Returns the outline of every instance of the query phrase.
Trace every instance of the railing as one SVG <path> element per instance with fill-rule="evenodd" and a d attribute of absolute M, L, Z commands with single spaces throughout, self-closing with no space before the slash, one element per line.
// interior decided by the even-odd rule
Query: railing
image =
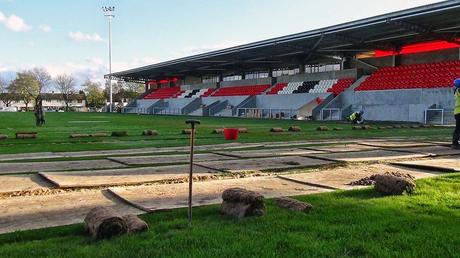
<path fill-rule="evenodd" d="M 299 111 L 295 109 L 275 109 L 253 108 L 238 108 L 237 113 L 236 113 L 238 117 L 249 118 L 255 118 L 276 119 L 292 119 L 299 116 Z"/>
<path fill-rule="evenodd" d="M 129 107 L 126 107 L 122 108 L 122 113 L 127 113 L 144 114 L 149 114 L 148 108 Z"/>
<path fill-rule="evenodd" d="M 178 108 L 153 108 L 153 114 L 158 115 L 182 115 L 182 109 Z"/>
<path fill-rule="evenodd" d="M 202 103 L 202 99 L 200 98 L 196 98 L 188 104 L 182 108 L 182 114 L 189 114 L 195 111 L 201 107 Z"/>
<path fill-rule="evenodd" d="M 224 100 L 226 101 L 221 101 L 210 107 L 209 106 L 208 112 L 208 116 L 213 116 L 218 113 L 226 109 L 229 105 L 229 104 L 228 100 Z"/>
<path fill-rule="evenodd" d="M 426 124 L 447 125 L 455 125 L 454 109 L 453 111 L 453 109 L 429 108 L 424 111 L 424 123 Z"/>
<path fill-rule="evenodd" d="M 232 108 L 232 116 L 235 116 L 238 110 L 238 109 L 243 108 L 255 108 L 256 106 L 256 96 L 250 96 L 247 98 L 238 105 L 236 107 Z"/>
<path fill-rule="evenodd" d="M 321 109 L 320 115 L 320 119 L 324 121 L 338 121 L 342 119 L 342 110 L 339 108 L 323 108 L 325 109 Z"/>
<path fill-rule="evenodd" d="M 444 109 L 426 109 L 424 113 L 424 123 L 427 124 L 435 124 L 444 125 Z"/>
<path fill-rule="evenodd" d="M 209 105 L 205 106 L 203 106 L 203 116 L 211 116 L 210 113 L 210 111 L 212 108 L 220 103 L 221 102 L 217 100 L 217 101 L 214 102 Z"/>

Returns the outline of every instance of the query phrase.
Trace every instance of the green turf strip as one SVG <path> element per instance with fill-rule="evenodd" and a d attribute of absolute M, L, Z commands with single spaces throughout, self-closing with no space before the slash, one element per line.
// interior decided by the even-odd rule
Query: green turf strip
<path fill-rule="evenodd" d="M 193 226 L 188 229 L 186 221 L 186 210 L 183 209 L 141 216 L 150 224 L 150 231 L 136 235 L 118 237 L 114 239 L 94 242 L 84 234 L 82 224 L 0 235 L 0 257 L 195 257 L 345 257 L 352 256 L 375 257 L 457 257 L 460 252 L 460 174 L 456 173 L 448 176 L 418 181 L 418 189 L 415 195 L 394 197 L 381 197 L 371 189 L 326 193 L 297 197 L 297 199 L 314 204 L 314 210 L 309 214 L 295 213 L 277 208 L 272 201 L 268 201 L 267 215 L 259 218 L 249 218 L 238 221 L 218 214 L 218 205 L 195 208 Z"/>
<path fill-rule="evenodd" d="M 40 128 L 34 127 L 34 117 L 32 112 L 25 113 L 0 113 L 0 134 L 7 134 L 10 138 L 6 140 L 0 141 L 0 154 L 9 153 L 41 152 L 50 151 L 60 152 L 65 151 L 74 151 L 120 149 L 151 147 L 170 147 L 187 145 L 189 141 L 187 136 L 180 133 L 182 129 L 186 128 L 185 121 L 188 117 L 182 116 L 151 116 L 131 114 L 83 113 L 46 113 L 46 126 Z M 253 119 L 201 117 L 202 124 L 198 127 L 197 144 L 202 145 L 208 144 L 227 143 L 221 135 L 211 133 L 213 129 L 225 127 L 248 127 L 249 133 L 240 135 L 239 142 L 246 143 L 278 141 L 317 140 L 324 139 L 340 139 L 380 137 L 425 137 L 429 139 L 449 139 L 452 129 L 448 128 L 417 128 L 357 130 L 352 130 L 350 125 L 341 123 L 306 121 Z M 76 133 L 89 133 L 104 132 L 109 133 L 113 131 L 128 131 L 129 137 L 113 137 L 70 139 L 68 135 Z M 38 139 L 32 139 L 18 140 L 14 139 L 14 133 L 20 131 L 38 131 Z M 288 132 L 275 134 L 268 132 L 271 127 L 280 127 L 287 128 L 291 126 L 300 126 L 303 132 L 295 133 Z M 316 128 L 321 125 L 331 127 L 343 127 L 343 131 L 335 131 L 317 132 Z M 148 129 L 155 129 L 161 134 L 155 137 L 141 136 L 142 131 Z M 103 123 L 73 123 L 76 121 L 108 121 Z"/>

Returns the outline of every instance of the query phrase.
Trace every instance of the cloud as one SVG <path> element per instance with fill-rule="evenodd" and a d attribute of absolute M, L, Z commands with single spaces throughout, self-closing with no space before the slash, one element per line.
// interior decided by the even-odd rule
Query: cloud
<path fill-rule="evenodd" d="M 2 64 L 0 59 L 0 73 L 13 73 L 31 69 L 34 67 L 41 66 L 45 68 L 53 77 L 60 74 L 69 74 L 75 77 L 78 85 L 80 85 L 87 79 L 98 82 L 103 83 L 105 82 L 104 75 L 109 73 L 108 63 L 106 59 L 97 56 L 95 57 L 89 57 L 79 60 L 56 64 L 41 65 L 31 64 L 18 66 L 10 65 L 2 65 Z M 186 47 L 175 53 L 167 59 L 171 59 L 206 52 L 230 47 L 243 44 L 245 42 L 229 41 L 225 41 L 216 44 L 193 46 Z M 162 62 L 167 60 L 154 57 L 139 57 L 129 60 L 115 60 L 112 64 L 112 71 L 117 72 L 130 69 L 152 64 Z"/>
<path fill-rule="evenodd" d="M 43 32 L 48 33 L 52 31 L 52 29 L 49 25 L 43 24 L 41 25 L 39 25 L 39 29 Z"/>
<path fill-rule="evenodd" d="M 219 50 L 244 44 L 248 42 L 238 41 L 223 41 L 223 42 L 212 44 L 205 44 L 197 46 L 189 46 L 184 48 L 179 51 L 174 53 L 174 58 L 200 54 L 217 50 Z"/>
<path fill-rule="evenodd" d="M 112 65 L 112 72 L 116 72 L 135 68 L 139 67 L 153 64 L 161 62 L 166 60 L 150 57 L 144 57 L 142 58 L 135 58 L 129 61 L 122 61 L 114 62 Z"/>
<path fill-rule="evenodd" d="M 87 79 L 104 84 L 105 82 L 104 75 L 109 73 L 109 70 L 107 61 L 100 57 L 88 57 L 82 60 L 55 64 L 40 65 L 32 64 L 22 65 L 2 64 L 0 59 L 0 77 L 10 80 L 14 78 L 16 73 L 22 71 L 31 69 L 35 67 L 43 67 L 54 77 L 60 74 L 68 74 L 73 76 L 76 80 L 78 85 L 83 84 Z M 158 59 L 150 57 L 144 57 L 140 58 L 136 58 L 126 61 L 113 62 L 112 67 L 114 72 L 142 66 L 163 61 Z"/>
<path fill-rule="evenodd" d="M 14 14 L 8 16 L 0 12 L 0 24 L 4 25 L 8 30 L 15 32 L 22 32 L 30 30 L 32 27 L 25 22 L 24 19 Z"/>
<path fill-rule="evenodd" d="M 71 32 L 69 33 L 69 37 L 73 40 L 77 42 L 102 42 L 104 41 L 102 37 L 99 34 L 95 33 L 92 34 L 80 32 L 81 31 L 77 31 L 75 32 Z"/>

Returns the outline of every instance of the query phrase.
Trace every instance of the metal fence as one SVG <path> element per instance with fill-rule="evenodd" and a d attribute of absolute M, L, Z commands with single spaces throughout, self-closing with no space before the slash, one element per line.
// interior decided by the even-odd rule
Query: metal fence
<path fill-rule="evenodd" d="M 454 111 L 451 109 L 426 109 L 424 113 L 424 122 L 425 124 L 444 125 L 453 125 L 455 124 Z"/>
<path fill-rule="evenodd" d="M 147 114 L 166 115 L 182 115 L 182 109 L 178 108 L 144 108 L 130 107 L 126 107 L 122 109 L 122 113 L 126 113 L 143 114 Z"/>
<path fill-rule="evenodd" d="M 126 113 L 143 114 L 149 114 L 149 112 L 148 108 L 129 107 L 125 107 L 123 108 L 122 109 L 122 113 Z"/>
<path fill-rule="evenodd" d="M 182 115 L 182 109 L 178 108 L 166 108 L 168 109 L 162 108 L 153 108 L 153 114 L 160 115 Z"/>
<path fill-rule="evenodd" d="M 237 116 L 239 117 L 250 118 L 256 118 L 277 119 L 292 119 L 298 117 L 298 110 L 292 109 L 274 109 L 254 108 L 238 108 L 237 111 Z"/>
<path fill-rule="evenodd" d="M 342 120 L 342 112 L 340 108 L 324 108 L 326 109 L 321 109 L 320 116 L 321 120 L 326 121 L 337 121 Z"/>

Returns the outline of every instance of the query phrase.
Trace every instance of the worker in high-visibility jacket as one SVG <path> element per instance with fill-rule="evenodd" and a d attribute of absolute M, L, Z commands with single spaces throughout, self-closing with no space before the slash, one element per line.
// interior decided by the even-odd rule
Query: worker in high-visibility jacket
<path fill-rule="evenodd" d="M 454 130 L 453 137 L 452 148 L 456 149 L 460 149 L 459 141 L 460 137 L 460 78 L 459 78 L 454 81 L 454 87 L 455 105 L 454 114 L 456 122 L 455 132 Z"/>
<path fill-rule="evenodd" d="M 360 124 L 364 123 L 364 119 L 363 116 L 364 112 L 362 111 L 358 111 L 360 112 L 354 112 L 349 116 L 347 117 L 348 121 L 349 121 L 354 124 Z"/>

